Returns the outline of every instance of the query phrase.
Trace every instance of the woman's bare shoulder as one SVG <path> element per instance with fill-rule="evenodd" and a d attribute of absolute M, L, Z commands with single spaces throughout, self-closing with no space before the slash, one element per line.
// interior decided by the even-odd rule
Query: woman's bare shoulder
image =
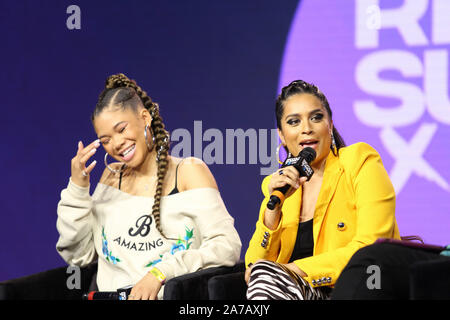
<path fill-rule="evenodd" d="M 207 165 L 201 159 L 193 157 L 189 157 L 184 159 L 180 159 L 178 173 L 179 179 L 183 190 L 188 190 L 198 188 L 213 188 L 218 189 L 218 187 L 214 177 Z"/>

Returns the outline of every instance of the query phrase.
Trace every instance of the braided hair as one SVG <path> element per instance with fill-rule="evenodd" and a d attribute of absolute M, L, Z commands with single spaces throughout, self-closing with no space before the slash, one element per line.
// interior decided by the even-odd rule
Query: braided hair
<path fill-rule="evenodd" d="M 159 112 L 159 105 L 152 100 L 141 88 L 135 81 L 130 79 L 122 73 L 108 76 L 104 89 L 101 93 L 91 118 L 92 120 L 106 108 L 110 106 L 116 106 L 122 109 L 130 108 L 137 113 L 139 104 L 139 100 L 149 112 L 152 118 L 151 127 L 155 139 L 157 172 L 157 185 L 154 198 L 154 203 L 152 207 L 152 214 L 154 218 L 156 227 L 163 237 L 167 239 L 161 227 L 160 218 L 160 209 L 164 179 L 168 170 L 168 153 L 170 141 L 169 134 L 166 130 L 161 116 Z"/>
<path fill-rule="evenodd" d="M 277 126 L 281 131 L 281 122 L 282 116 L 284 112 L 284 102 L 290 97 L 296 94 L 311 94 L 318 98 L 322 105 L 326 110 L 330 119 L 332 119 L 332 112 L 328 101 L 325 95 L 320 91 L 318 87 L 313 84 L 306 82 L 302 80 L 295 80 L 288 85 L 282 88 L 281 94 L 277 97 L 276 104 L 276 114 Z M 345 143 L 342 137 L 337 130 L 335 126 L 333 126 L 333 131 L 332 131 L 335 141 L 335 147 L 338 152 L 341 147 L 345 147 Z M 334 149 L 330 146 L 330 147 L 334 154 Z"/>

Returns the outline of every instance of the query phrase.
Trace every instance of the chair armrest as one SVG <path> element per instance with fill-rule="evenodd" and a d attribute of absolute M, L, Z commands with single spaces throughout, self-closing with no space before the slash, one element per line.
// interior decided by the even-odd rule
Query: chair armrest
<path fill-rule="evenodd" d="M 80 269 L 80 289 L 69 289 L 67 285 L 67 280 L 72 274 L 67 272 L 67 267 L 61 267 L 30 275 L 2 282 L 0 282 L 0 300 L 81 300 L 82 294 L 88 290 L 92 279 L 97 269 L 97 264 L 96 262 Z"/>
<path fill-rule="evenodd" d="M 213 277 L 209 280 L 208 285 L 209 296 L 210 300 L 246 300 L 247 285 L 245 281 L 245 270 L 240 272 L 222 275 L 218 275 Z"/>
<path fill-rule="evenodd" d="M 419 299 L 450 299 L 450 258 L 444 257 L 438 259 L 418 262 L 410 266 L 410 299 L 414 300 Z"/>
<path fill-rule="evenodd" d="M 230 267 L 217 267 L 207 268 L 196 272 L 190 273 L 170 279 L 164 286 L 163 300 L 209 300 L 208 285 L 209 279 L 215 276 L 238 272 L 245 269 L 243 260 L 234 266 Z"/>

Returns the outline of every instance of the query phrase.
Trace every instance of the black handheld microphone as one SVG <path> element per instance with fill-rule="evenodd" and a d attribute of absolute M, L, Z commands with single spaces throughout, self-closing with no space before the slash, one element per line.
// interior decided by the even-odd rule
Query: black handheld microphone
<path fill-rule="evenodd" d="M 108 292 L 96 291 L 91 291 L 91 292 L 83 294 L 83 300 L 126 300 L 124 296 L 123 298 L 117 291 Z"/>
<path fill-rule="evenodd" d="M 105 291 L 92 291 L 88 293 L 83 294 L 82 297 L 83 300 L 127 300 L 133 286 L 131 285 L 130 285 L 125 287 L 117 289 L 117 291 L 113 291 L 109 292 Z"/>
<path fill-rule="evenodd" d="M 310 164 L 316 157 L 316 153 L 314 149 L 310 147 L 306 147 L 301 151 L 297 157 L 293 157 L 286 159 L 282 166 L 282 168 L 289 166 L 293 166 L 299 173 L 301 177 L 307 176 L 307 181 L 309 181 L 314 172 L 310 165 Z M 267 204 L 267 209 L 273 210 L 276 206 L 278 204 L 284 201 L 284 196 L 291 186 L 287 184 L 285 186 L 278 188 L 273 191 Z"/>

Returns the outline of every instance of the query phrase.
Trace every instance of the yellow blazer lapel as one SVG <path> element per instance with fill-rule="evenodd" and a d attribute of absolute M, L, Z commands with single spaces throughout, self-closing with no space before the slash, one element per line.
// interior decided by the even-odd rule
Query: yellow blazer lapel
<path fill-rule="evenodd" d="M 335 192 L 340 176 L 342 175 L 343 169 L 340 165 L 339 160 L 331 151 L 327 158 L 325 166 L 323 180 L 322 185 L 316 205 L 314 215 L 313 226 L 314 248 L 314 255 L 316 250 L 316 247 L 324 218 L 331 200 Z"/>

